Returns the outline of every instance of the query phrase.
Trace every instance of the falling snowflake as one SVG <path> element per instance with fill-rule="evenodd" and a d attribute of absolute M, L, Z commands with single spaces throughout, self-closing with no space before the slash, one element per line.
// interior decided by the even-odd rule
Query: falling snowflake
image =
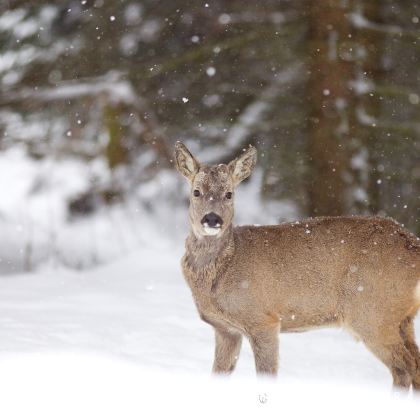
<path fill-rule="evenodd" d="M 210 67 L 206 69 L 206 74 L 210 77 L 214 76 L 216 73 L 216 69 L 214 67 Z"/>
<path fill-rule="evenodd" d="M 415 93 L 410 93 L 408 97 L 409 101 L 412 105 L 418 105 L 420 102 L 420 96 Z"/>
<path fill-rule="evenodd" d="M 231 21 L 231 16 L 228 14 L 224 13 L 220 15 L 218 19 L 219 23 L 225 25 L 230 23 Z"/>

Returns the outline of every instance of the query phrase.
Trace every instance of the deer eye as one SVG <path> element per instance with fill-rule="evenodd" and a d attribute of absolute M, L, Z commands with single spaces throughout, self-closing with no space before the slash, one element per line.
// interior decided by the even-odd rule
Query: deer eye
<path fill-rule="evenodd" d="M 197 189 L 196 188 L 193 192 L 193 194 L 195 197 L 199 197 L 200 195 L 200 191 Z"/>
<path fill-rule="evenodd" d="M 225 196 L 227 199 L 231 199 L 232 197 L 232 192 L 227 192 L 225 195 Z"/>

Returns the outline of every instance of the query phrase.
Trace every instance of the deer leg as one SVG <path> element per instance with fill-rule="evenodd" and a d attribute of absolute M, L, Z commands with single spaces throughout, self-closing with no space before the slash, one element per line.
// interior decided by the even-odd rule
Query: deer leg
<path fill-rule="evenodd" d="M 412 381 L 412 373 L 415 369 L 415 360 L 410 352 L 405 345 L 397 330 L 397 332 L 391 336 L 373 338 L 372 336 L 363 340 L 366 345 L 390 370 L 393 378 L 393 384 L 396 389 L 406 390 L 408 391 Z"/>
<path fill-rule="evenodd" d="M 411 354 L 415 362 L 414 365 L 414 369 L 411 374 L 412 378 L 412 384 L 415 391 L 420 391 L 420 352 L 415 339 L 413 320 L 411 317 L 407 317 L 400 325 L 400 334 L 404 342 L 405 346 Z"/>
<path fill-rule="evenodd" d="M 278 328 L 274 328 L 252 333 L 249 338 L 254 355 L 256 370 L 258 375 L 269 375 L 276 376 L 278 369 L 279 333 Z"/>
<path fill-rule="evenodd" d="M 233 333 L 225 329 L 217 328 L 215 326 L 215 340 L 216 344 L 215 349 L 215 354 L 213 368 L 213 373 L 220 374 L 230 374 L 234 369 L 240 352 L 242 341 L 242 335 L 238 333 Z"/>

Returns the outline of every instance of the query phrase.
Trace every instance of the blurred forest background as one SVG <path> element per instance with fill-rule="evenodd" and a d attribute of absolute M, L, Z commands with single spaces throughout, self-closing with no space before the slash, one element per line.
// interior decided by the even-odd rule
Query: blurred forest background
<path fill-rule="evenodd" d="M 179 243 L 187 228 L 185 183 L 172 169 L 172 151 L 175 140 L 183 140 L 202 161 L 228 161 L 250 142 L 259 149 L 259 167 L 238 198 L 241 223 L 273 223 L 305 216 L 352 214 L 378 214 L 392 216 L 420 235 L 420 5 L 418 0 L 273 0 L 255 1 L 233 0 L 64 0 L 48 1 L 2 0 L 0 4 L 0 228 L 0 272 L 32 269 L 41 263 L 63 264 L 83 268 L 129 252 L 133 247 Z"/>

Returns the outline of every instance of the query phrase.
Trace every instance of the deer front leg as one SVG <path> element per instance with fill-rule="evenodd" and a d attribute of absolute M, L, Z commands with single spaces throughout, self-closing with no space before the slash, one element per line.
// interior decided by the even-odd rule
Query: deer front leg
<path fill-rule="evenodd" d="M 230 374 L 234 369 L 239 355 L 242 342 L 242 334 L 231 332 L 225 329 L 215 327 L 215 340 L 216 344 L 215 349 L 215 355 L 213 367 L 213 373 L 220 374 Z"/>
<path fill-rule="evenodd" d="M 258 375 L 267 375 L 276 376 L 278 369 L 279 333 L 278 328 L 269 328 L 271 329 L 262 330 L 254 332 L 250 335 L 249 339 L 254 355 L 256 370 Z"/>

